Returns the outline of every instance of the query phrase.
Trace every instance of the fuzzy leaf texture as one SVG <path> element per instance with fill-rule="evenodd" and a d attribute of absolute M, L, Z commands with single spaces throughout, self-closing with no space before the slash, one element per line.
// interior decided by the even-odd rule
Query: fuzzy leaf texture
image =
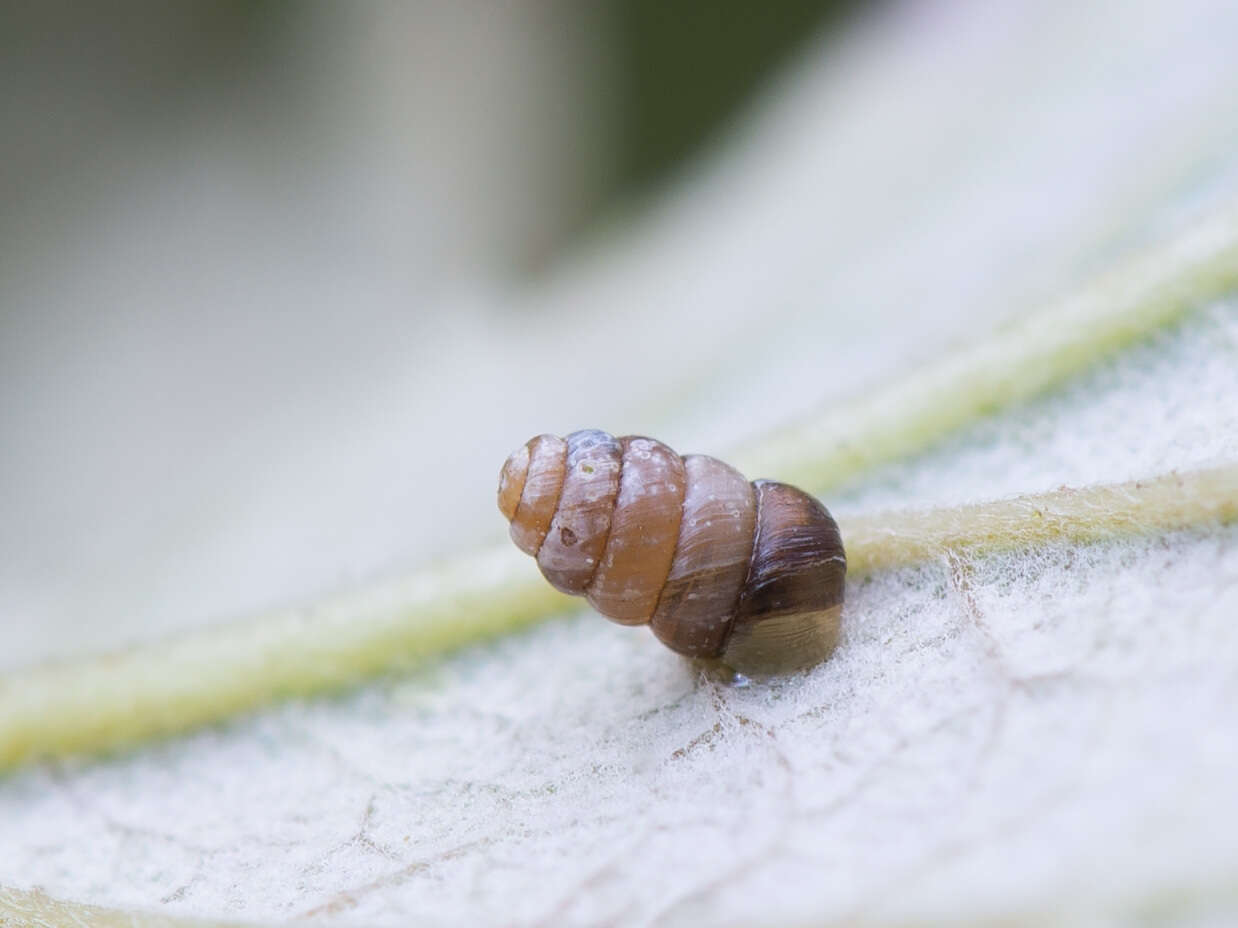
<path fill-rule="evenodd" d="M 849 586 L 841 647 L 826 665 L 772 682 L 730 687 L 696 672 L 642 631 L 612 626 L 584 609 L 429 660 L 341 694 L 294 699 L 161 741 L 142 740 L 112 755 L 24 766 L 0 777 L 0 923 L 199 924 L 640 924 L 1225 923 L 1238 919 L 1238 552 L 1233 465 L 1238 464 L 1238 287 L 1225 264 L 1184 303 L 1136 258 L 1182 252 L 1238 205 L 1238 10 L 1228 3 L 938 3 L 898 5 L 807 51 L 726 142 L 661 203 L 531 292 L 445 296 L 428 345 L 376 356 L 363 379 L 340 384 L 337 408 L 305 410 L 296 391 L 270 401 L 303 428 L 253 428 L 240 439 L 266 463 L 261 472 L 231 473 L 208 514 L 192 492 L 165 491 L 184 533 L 118 528 L 107 582 L 66 562 L 56 582 L 37 587 L 21 569 L 26 536 L 6 527 L 0 578 L 0 668 L 13 680 L 44 659 L 82 659 L 171 634 L 223 635 L 221 620 L 325 593 L 402 563 L 495 541 L 494 478 L 506 453 L 532 434 L 588 426 L 658 435 L 682 452 L 736 453 L 749 475 L 813 482 L 845 528 L 878 539 L 888 512 L 940 508 L 938 515 L 903 519 L 897 558 L 871 558 Z M 1149 312 L 1135 328 L 1058 343 L 1112 287 Z M 97 504 L 92 527 L 115 522 L 174 475 Z M 184 646 L 174 672 L 185 680 L 219 670 L 208 647 Z M 440 449 L 427 438 L 468 420 L 471 440 Z M 246 671 L 259 683 L 279 672 L 277 647 Z M 1029 343 L 1049 346 L 1020 368 L 1004 361 Z M 1062 306 L 1050 331 L 1026 328 L 1046 306 Z M 1151 502 L 1133 518 L 1112 515 L 1132 495 Z M 1052 519 L 1088 521 L 1094 531 L 1054 530 Z M 500 618 L 475 611 L 476 638 Z M 38 519 L 12 499 L 20 530 Z M 834 440 L 831 471 L 811 469 Z M 338 274 L 329 261 L 299 275 Z"/>

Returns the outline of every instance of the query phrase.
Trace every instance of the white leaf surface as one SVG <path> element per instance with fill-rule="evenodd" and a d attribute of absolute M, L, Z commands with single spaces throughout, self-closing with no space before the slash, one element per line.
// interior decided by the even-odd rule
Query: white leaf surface
<path fill-rule="evenodd" d="M 116 757 L 28 769 L 0 779 L 0 885 L 116 908 L 267 923 L 302 917 L 326 924 L 757 924 L 1020 920 L 1222 923 L 1238 918 L 1238 727 L 1238 529 L 1204 526 L 1169 536 L 961 557 L 869 577 L 850 588 L 839 653 L 811 672 L 764 684 L 724 687 L 674 658 L 648 635 L 581 613 L 337 698 L 295 703 Z M 494 522 L 492 477 L 508 447 L 539 431 L 587 424 L 660 433 L 683 451 L 706 450 L 844 395 L 992 330 L 1146 242 L 1169 240 L 1192 219 L 1238 194 L 1238 72 L 1231 66 L 1238 12 L 1225 3 L 911 4 L 815 50 L 752 117 L 745 133 L 647 215 L 532 295 L 486 294 L 479 302 L 528 301 L 526 325 L 503 324 L 475 305 L 443 318 L 415 368 L 387 357 L 359 405 L 342 401 L 314 435 L 278 433 L 270 473 L 233 495 L 175 551 L 162 551 L 157 534 L 129 533 L 128 573 L 99 611 L 102 626 L 163 566 L 172 578 L 109 634 L 142 638 L 322 587 L 313 567 L 373 571 L 408 553 L 395 527 L 383 525 L 358 554 L 331 542 L 292 568 L 279 537 L 339 524 L 346 540 L 362 532 L 300 467 L 326 439 L 354 450 L 330 476 L 375 510 L 377 463 L 424 445 L 429 514 L 401 524 L 427 552 L 448 517 L 481 537 Z M 971 501 L 1238 460 L 1238 302 L 1227 297 L 1038 400 L 980 421 L 917 458 L 882 468 L 827 500 L 840 514 Z M 105 649 L 113 639 L 61 642 L 90 604 L 90 580 L 47 591 L 13 567 L 0 606 L 27 625 L 3 630 L 9 668 L 54 654 Z M 222 551 L 257 565 L 204 612 L 192 603 Z M 458 437 L 462 416 L 480 438 L 434 458 L 436 430 Z"/>

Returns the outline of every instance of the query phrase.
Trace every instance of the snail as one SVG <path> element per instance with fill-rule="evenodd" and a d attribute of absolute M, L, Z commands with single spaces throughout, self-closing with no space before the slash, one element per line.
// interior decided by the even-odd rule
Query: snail
<path fill-rule="evenodd" d="M 561 592 L 584 596 L 599 613 L 622 625 L 648 625 L 660 642 L 684 656 L 716 661 L 743 674 L 771 674 L 806 668 L 827 658 L 837 643 L 844 592 L 845 553 L 836 521 L 818 500 L 793 486 L 766 480 L 749 481 L 731 466 L 706 455 L 681 456 L 661 442 L 638 435 L 620 438 L 592 428 L 561 437 L 545 434 L 532 439 L 509 456 L 500 473 L 498 504 L 518 548 L 535 558 L 544 577 Z"/>

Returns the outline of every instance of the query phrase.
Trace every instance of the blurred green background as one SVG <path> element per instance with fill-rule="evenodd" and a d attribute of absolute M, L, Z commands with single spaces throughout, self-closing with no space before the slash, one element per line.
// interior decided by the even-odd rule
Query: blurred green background
<path fill-rule="evenodd" d="M 583 230 L 649 195 L 729 128 L 735 117 L 809 40 L 840 23 L 861 4 L 856 0 L 784 0 L 780 2 L 615 0 L 579 5 L 551 0 L 505 4 L 369 4 L 367 12 L 331 10 L 330 5 L 272 0 L 222 2 L 0 5 L 0 54 L 6 77 L 0 89 L 0 109 L 9 127 L 0 174 L 9 227 L 22 220 L 21 204 L 40 211 L 50 188 L 89 190 L 108 146 L 139 128 L 157 138 L 169 131 L 189 131 L 195 111 L 209 109 L 231 94 L 256 98 L 252 117 L 291 127 L 323 103 L 305 92 L 303 69 L 337 73 L 352 54 L 370 54 L 367 20 L 395 20 L 437 44 L 446 66 L 428 73 L 413 60 L 423 49 L 415 38 L 407 50 L 410 76 L 432 73 L 446 113 L 453 95 L 488 53 L 511 62 L 528 52 L 558 58 L 528 90 L 546 95 L 567 166 L 560 171 L 553 210 L 531 211 L 536 228 L 515 228 L 497 250 L 511 269 L 539 267 Z M 461 98 L 460 106 L 504 107 L 514 86 L 495 82 Z M 330 126 L 314 134 L 318 144 L 338 143 Z M 420 129 L 451 134 L 455 129 L 447 119 Z M 399 67 L 400 48 L 373 48 L 392 57 L 387 67 Z M 574 83 L 572 94 L 548 85 Z"/>
<path fill-rule="evenodd" d="M 698 0 L 669 4 L 651 0 L 619 0 L 610 5 L 615 23 L 619 109 L 617 116 L 623 128 L 614 187 L 607 192 L 610 196 L 636 193 L 664 179 L 677 163 L 699 151 L 760 88 L 764 80 L 810 39 L 835 26 L 860 3 L 856 0 L 792 0 L 756 4 L 739 0 Z"/>

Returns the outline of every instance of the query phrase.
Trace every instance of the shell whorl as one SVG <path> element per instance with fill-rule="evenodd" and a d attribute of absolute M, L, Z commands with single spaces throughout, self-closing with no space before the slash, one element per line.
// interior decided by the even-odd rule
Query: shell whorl
<path fill-rule="evenodd" d="M 836 644 L 844 592 L 845 557 L 836 522 L 816 499 L 791 486 L 765 480 L 750 482 L 727 464 L 702 454 L 681 457 L 666 445 L 644 437 L 616 438 L 600 430 L 583 430 L 562 438 L 541 434 L 511 454 L 501 471 L 498 500 L 516 545 L 535 558 L 547 581 L 564 592 L 585 596 L 598 612 L 623 625 L 649 624 L 656 637 L 673 650 L 691 657 L 716 658 L 742 672 L 771 673 L 807 667 L 828 657 Z"/>

